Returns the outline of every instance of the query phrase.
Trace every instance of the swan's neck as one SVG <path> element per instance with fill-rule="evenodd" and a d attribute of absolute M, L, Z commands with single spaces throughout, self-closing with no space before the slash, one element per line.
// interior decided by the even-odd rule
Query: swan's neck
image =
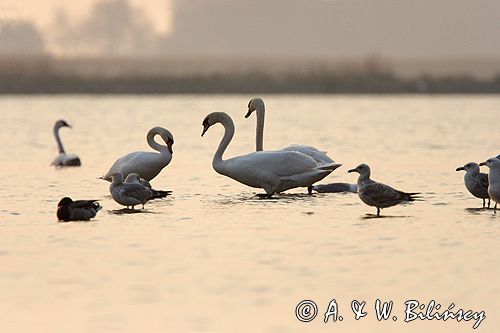
<path fill-rule="evenodd" d="M 263 151 L 263 137 L 264 127 L 265 113 L 265 109 L 264 105 L 261 105 L 256 111 L 257 120 L 256 135 L 256 151 Z"/>
<path fill-rule="evenodd" d="M 154 139 L 157 134 L 161 136 L 164 141 L 167 142 L 167 138 L 161 133 L 157 131 L 149 131 L 147 135 L 147 142 L 151 148 L 161 153 L 168 150 L 168 148 L 166 145 L 162 145 L 156 142 Z"/>
<path fill-rule="evenodd" d="M 217 172 L 221 173 L 223 166 L 223 162 L 224 162 L 222 158 L 225 151 L 232 139 L 234 135 L 235 129 L 233 121 L 228 117 L 224 117 L 219 121 L 223 126 L 225 130 L 224 135 L 222 139 L 214 156 L 212 165 Z"/>
<path fill-rule="evenodd" d="M 53 131 L 55 139 L 57 143 L 59 152 L 60 154 L 64 154 L 65 152 L 59 135 L 59 131 L 60 127 L 56 126 L 55 125 Z"/>

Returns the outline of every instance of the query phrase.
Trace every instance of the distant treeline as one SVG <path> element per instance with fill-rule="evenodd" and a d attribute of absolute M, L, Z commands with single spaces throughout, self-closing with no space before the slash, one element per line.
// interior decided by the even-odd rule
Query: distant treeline
<path fill-rule="evenodd" d="M 416 93 L 445 94 L 452 93 L 500 93 L 500 73 L 490 79 L 480 79 L 465 75 L 440 77 L 425 75 L 413 78 L 404 78 L 397 75 L 387 66 L 370 65 L 354 69 L 316 68 L 295 70 L 266 71 L 261 69 L 233 71 L 189 71 L 182 73 L 171 71 L 156 71 L 150 68 L 146 72 L 125 70 L 110 74 L 103 67 L 102 76 L 92 63 L 80 62 L 77 69 L 65 63 L 49 58 L 45 59 L 0 59 L 0 94 L 170 94 L 253 93 L 288 93 L 292 94 L 313 93 L 323 94 Z M 85 72 L 86 65 L 89 69 L 90 75 Z"/>

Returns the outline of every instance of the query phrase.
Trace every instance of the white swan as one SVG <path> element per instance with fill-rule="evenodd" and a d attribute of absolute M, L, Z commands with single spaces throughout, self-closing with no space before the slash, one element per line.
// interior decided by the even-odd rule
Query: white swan
<path fill-rule="evenodd" d="M 334 170 L 340 166 L 340 164 L 330 163 L 321 163 L 306 155 L 296 151 L 260 151 L 241 156 L 234 157 L 227 160 L 222 159 L 223 154 L 230 142 L 234 134 L 235 130 L 233 121 L 226 113 L 220 112 L 213 112 L 207 116 L 202 122 L 203 128 L 202 137 L 213 124 L 220 123 L 224 126 L 225 131 L 224 135 L 214 156 L 212 164 L 215 171 L 221 174 L 229 177 L 239 182 L 252 187 L 264 189 L 269 198 L 275 193 L 279 193 L 297 187 L 306 187 L 324 178 Z"/>
<path fill-rule="evenodd" d="M 257 120 L 256 133 L 256 151 L 263 151 L 263 137 L 265 114 L 265 104 L 261 98 L 254 98 L 249 101 L 247 115 L 246 113 L 245 118 L 249 118 L 252 113 L 256 111 Z M 303 145 L 293 144 L 289 146 L 281 149 L 287 151 L 297 151 L 307 155 L 311 157 L 318 162 L 325 163 L 335 163 L 326 153 L 321 151 L 314 147 Z"/>
<path fill-rule="evenodd" d="M 130 205 L 134 210 L 134 206 L 137 205 L 142 204 L 142 208 L 144 209 L 144 205 L 150 200 L 167 196 L 169 194 L 165 191 L 156 191 L 149 188 L 138 183 L 123 183 L 123 176 L 121 172 L 117 171 L 112 176 L 112 181 L 109 188 L 111 194 L 113 199 L 118 203 L 128 208 Z"/>
<path fill-rule="evenodd" d="M 62 143 L 59 134 L 59 129 L 62 127 L 67 127 L 72 128 L 66 121 L 62 120 L 58 120 L 54 125 L 53 132 L 58 146 L 59 154 L 54 160 L 51 164 L 57 167 L 72 166 L 80 166 L 81 164 L 79 157 L 73 154 L 66 154 Z"/>
<path fill-rule="evenodd" d="M 107 173 L 103 176 L 101 178 L 110 182 L 113 174 L 118 171 L 122 173 L 125 177 L 131 173 L 136 173 L 142 178 L 149 181 L 157 176 L 161 171 L 165 167 L 171 162 L 173 152 L 172 147 L 174 143 L 173 135 L 167 130 L 161 127 L 154 127 L 147 132 L 147 141 L 150 147 L 159 153 L 141 151 L 130 153 L 116 160 Z M 167 145 L 162 145 L 156 142 L 153 138 L 159 134 L 166 144 Z"/>

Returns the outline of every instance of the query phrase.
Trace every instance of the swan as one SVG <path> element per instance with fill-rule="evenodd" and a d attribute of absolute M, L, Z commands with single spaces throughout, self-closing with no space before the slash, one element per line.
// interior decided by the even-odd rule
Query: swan
<path fill-rule="evenodd" d="M 366 204 L 370 206 L 375 206 L 377 209 L 377 216 L 380 217 L 380 209 L 394 206 L 400 203 L 410 201 L 414 201 L 418 197 L 414 197 L 420 193 L 406 193 L 395 189 L 390 186 L 374 181 L 370 177 L 370 167 L 366 164 L 359 164 L 356 168 L 348 170 L 348 173 L 355 172 L 359 173 L 358 182 L 358 194 L 361 200 Z"/>
<path fill-rule="evenodd" d="M 123 175 L 120 171 L 116 171 L 112 176 L 112 181 L 109 188 L 111 194 L 113 199 L 118 203 L 122 205 L 127 207 L 131 206 L 133 211 L 135 205 L 142 204 L 142 208 L 144 209 L 144 205 L 150 200 L 157 198 L 161 198 L 166 196 L 168 194 L 164 191 L 159 192 L 161 191 L 154 191 L 151 189 L 138 183 L 123 183 Z"/>
<path fill-rule="evenodd" d="M 172 147 L 174 143 L 173 135 L 167 130 L 161 127 L 154 127 L 148 131 L 146 138 L 150 147 L 158 152 L 151 152 L 139 151 L 128 154 L 118 159 L 114 163 L 105 175 L 100 178 L 111 182 L 112 175 L 119 170 L 125 177 L 131 173 L 137 173 L 142 178 L 149 181 L 157 176 L 161 171 L 165 167 L 171 162 L 173 152 Z M 162 145 L 156 142 L 153 138 L 159 134 L 166 144 L 167 145 Z"/>
<path fill-rule="evenodd" d="M 94 217 L 95 217 L 97 213 L 103 207 L 95 200 L 80 200 L 74 201 L 68 197 L 64 197 L 59 201 L 57 211 L 57 217 L 59 221 L 70 221 L 89 220 Z"/>
<path fill-rule="evenodd" d="M 249 101 L 248 106 L 248 111 L 244 118 L 249 118 L 255 110 L 257 118 L 256 135 L 256 151 L 263 151 L 263 137 L 265 114 L 265 104 L 261 98 L 254 98 Z M 287 151 L 297 151 L 302 153 L 311 157 L 318 162 L 325 163 L 335 163 L 326 153 L 321 151 L 314 147 L 303 145 L 293 144 L 289 146 L 281 149 Z"/>
<path fill-rule="evenodd" d="M 59 129 L 63 127 L 67 127 L 72 128 L 66 121 L 62 120 L 58 120 L 54 125 L 53 132 L 58 146 L 59 154 L 54 160 L 51 164 L 57 167 L 72 166 L 80 166 L 81 164 L 79 157 L 73 154 L 66 154 L 61 140 L 59 134 Z"/>
<path fill-rule="evenodd" d="M 297 187 L 306 187 L 322 179 L 340 166 L 340 164 L 330 163 L 321 163 L 302 153 L 295 151 L 259 151 L 225 160 L 222 159 L 223 154 L 231 141 L 235 131 L 234 124 L 230 116 L 223 112 L 213 112 L 205 117 L 202 124 L 203 128 L 202 137 L 210 127 L 217 123 L 221 123 L 225 130 L 224 135 L 214 156 L 212 164 L 215 171 L 219 173 L 251 187 L 264 189 L 267 197 L 271 197 L 275 193 L 279 193 Z"/>

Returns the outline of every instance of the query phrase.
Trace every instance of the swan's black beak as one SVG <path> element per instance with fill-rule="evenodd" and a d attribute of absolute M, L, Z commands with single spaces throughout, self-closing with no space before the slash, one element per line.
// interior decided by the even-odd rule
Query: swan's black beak
<path fill-rule="evenodd" d="M 460 171 L 465 170 L 464 167 L 460 167 L 456 168 L 456 171 Z"/>
<path fill-rule="evenodd" d="M 169 154 L 173 154 L 173 148 L 172 150 L 173 141 L 168 140 L 170 141 L 167 142 L 167 147 L 169 152 L 171 153 Z"/>
<path fill-rule="evenodd" d="M 478 165 L 481 166 L 485 166 L 486 164 L 486 162 L 482 162 Z"/>
<path fill-rule="evenodd" d="M 204 126 L 201 136 L 203 137 L 207 130 L 208 130 L 209 126 L 204 125 Z"/>
<path fill-rule="evenodd" d="M 245 118 L 249 118 L 251 115 L 253 111 L 250 109 L 248 109 L 248 111 L 246 115 L 245 114 Z"/>

